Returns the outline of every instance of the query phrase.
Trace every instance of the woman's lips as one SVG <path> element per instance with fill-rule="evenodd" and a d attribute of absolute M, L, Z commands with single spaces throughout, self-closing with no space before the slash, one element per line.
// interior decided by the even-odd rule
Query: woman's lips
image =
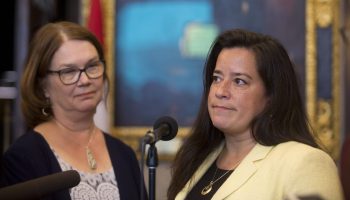
<path fill-rule="evenodd" d="M 91 91 L 93 92 L 87 92 L 76 95 L 78 97 L 85 97 L 94 95 L 95 92 Z"/>
<path fill-rule="evenodd" d="M 215 109 L 222 110 L 236 110 L 233 108 L 228 106 L 216 105 L 211 106 Z"/>

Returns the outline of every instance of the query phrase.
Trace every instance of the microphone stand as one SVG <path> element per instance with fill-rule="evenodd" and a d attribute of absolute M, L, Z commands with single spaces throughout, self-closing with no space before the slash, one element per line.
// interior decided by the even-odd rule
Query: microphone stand
<path fill-rule="evenodd" d="M 155 145 L 155 142 L 151 143 L 150 142 L 150 146 L 148 150 L 147 161 L 147 165 L 149 168 L 149 200 L 155 200 L 155 196 L 156 174 L 156 168 L 158 165 L 158 160 L 157 149 Z"/>

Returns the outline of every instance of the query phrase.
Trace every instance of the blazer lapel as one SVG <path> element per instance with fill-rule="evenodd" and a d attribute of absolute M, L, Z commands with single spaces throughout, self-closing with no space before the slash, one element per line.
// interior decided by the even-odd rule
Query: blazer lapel
<path fill-rule="evenodd" d="M 216 159 L 222 150 L 223 146 L 224 148 L 224 143 L 222 143 L 217 149 L 210 154 L 200 166 L 199 168 L 192 177 L 191 181 L 188 181 L 184 188 L 178 194 L 175 199 L 176 200 L 185 199 L 187 195 L 192 189 L 200 179 L 203 175 L 208 169 Z"/>
<path fill-rule="evenodd" d="M 256 145 L 242 161 L 240 164 L 214 195 L 212 199 L 213 200 L 220 200 L 224 199 L 231 194 L 237 190 L 251 177 L 252 177 L 257 170 L 259 166 L 258 161 L 265 158 L 268 153 L 270 152 L 273 147 L 271 146 L 263 146 L 259 144 L 256 144 Z"/>

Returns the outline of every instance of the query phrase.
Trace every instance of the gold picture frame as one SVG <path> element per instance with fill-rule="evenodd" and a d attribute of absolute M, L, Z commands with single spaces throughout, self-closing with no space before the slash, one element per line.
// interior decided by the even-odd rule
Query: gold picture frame
<path fill-rule="evenodd" d="M 306 66 L 306 106 L 310 122 L 325 149 L 335 160 L 339 159 L 341 143 L 340 138 L 341 132 L 340 128 L 341 124 L 340 107 L 340 87 L 341 83 L 340 68 L 340 54 L 339 50 L 340 46 L 340 39 L 339 26 L 340 22 L 339 17 L 339 0 L 306 0 L 306 7 Z M 330 67 L 331 74 L 328 75 L 331 76 L 331 98 L 325 99 L 319 97 L 317 92 L 318 88 L 318 81 L 320 81 L 318 71 L 318 65 L 317 61 L 319 48 L 317 45 L 317 39 L 318 35 L 317 29 L 327 29 L 327 28 L 331 30 L 331 42 L 332 46 L 330 51 L 332 62 Z"/>
<path fill-rule="evenodd" d="M 329 154 L 336 160 L 339 158 L 341 129 L 340 110 L 340 71 L 339 34 L 339 0 L 305 0 L 305 24 L 306 28 L 305 33 L 305 93 L 306 107 L 310 122 L 318 137 L 324 145 Z M 110 79 L 111 87 L 108 102 L 108 109 L 111 120 L 113 123 L 115 117 L 114 108 L 114 87 L 117 81 L 114 76 L 115 62 L 114 58 L 115 52 L 114 46 L 115 42 L 115 12 L 116 0 L 101 0 L 104 18 L 104 25 L 106 56 L 106 62 L 109 67 L 108 72 Z M 318 66 L 317 59 L 319 47 L 317 45 L 318 29 L 326 29 L 330 28 L 332 33 L 331 35 L 332 45 L 331 54 L 332 60 L 331 67 L 331 98 L 326 99 L 319 97 L 317 93 L 319 77 L 317 70 Z M 148 130 L 152 128 L 151 126 L 135 127 L 115 127 L 111 122 L 110 130 L 112 135 L 120 138 L 135 149 L 135 151 L 139 151 L 140 144 L 140 140 Z M 87 16 L 90 0 L 82 0 L 83 23 Z M 179 139 L 184 138 L 191 128 L 187 127 L 180 127 L 178 135 Z M 164 156 L 171 159 L 173 154 Z"/>

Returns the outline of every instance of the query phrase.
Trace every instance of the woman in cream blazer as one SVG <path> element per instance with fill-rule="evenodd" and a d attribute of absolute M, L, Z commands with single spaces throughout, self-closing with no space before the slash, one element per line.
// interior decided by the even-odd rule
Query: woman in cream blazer
<path fill-rule="evenodd" d="M 334 200 L 341 200 L 343 196 L 336 165 L 327 153 L 322 151 L 313 133 L 309 124 L 300 93 L 293 64 L 283 46 L 275 39 L 269 36 L 240 29 L 226 31 L 218 36 L 211 47 L 204 70 L 204 92 L 198 114 L 190 134 L 176 155 L 173 165 L 173 175 L 168 191 L 168 199 L 205 200 L 210 199 L 219 200 L 223 199 L 242 200 L 262 200 L 303 199 L 308 198 Z"/>
<path fill-rule="evenodd" d="M 275 146 L 263 146 L 257 143 L 255 146 L 215 194 L 212 199 L 217 200 L 227 199 L 228 200 L 274 200 L 291 199 L 289 200 L 311 197 L 327 200 L 335 200 L 342 199 L 342 194 L 336 166 L 329 155 L 318 149 L 296 142 L 286 142 Z M 184 188 L 177 195 L 176 200 L 184 199 L 188 193 L 215 160 L 224 146 L 222 145 L 217 149 L 206 159 L 195 173 L 192 182 L 188 182 Z"/>

